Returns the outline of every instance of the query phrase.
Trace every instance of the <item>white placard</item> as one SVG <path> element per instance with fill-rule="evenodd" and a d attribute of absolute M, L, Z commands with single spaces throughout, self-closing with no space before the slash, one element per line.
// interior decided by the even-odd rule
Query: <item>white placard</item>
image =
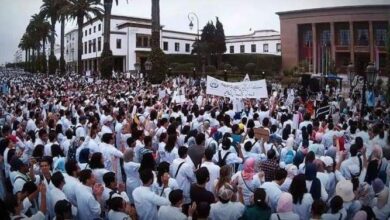
<path fill-rule="evenodd" d="M 207 75 L 207 85 L 206 94 L 213 95 L 225 97 L 241 99 L 244 98 L 252 98 L 257 99 L 264 98 L 268 98 L 268 93 L 266 84 L 265 80 L 252 81 L 234 82 L 226 82 Z"/>

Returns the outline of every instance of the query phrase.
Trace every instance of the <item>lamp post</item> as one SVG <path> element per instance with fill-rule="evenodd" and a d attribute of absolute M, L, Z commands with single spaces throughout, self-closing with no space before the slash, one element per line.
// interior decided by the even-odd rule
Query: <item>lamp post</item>
<path fill-rule="evenodd" d="M 353 83 L 355 76 L 355 72 L 354 65 L 351 63 L 350 63 L 347 68 L 348 74 L 348 78 L 350 87 L 350 91 L 349 96 L 352 97 L 352 93 L 354 88 Z"/>
<path fill-rule="evenodd" d="M 199 64 L 199 67 L 201 63 L 200 46 L 199 44 L 200 40 L 200 35 L 199 30 L 200 32 L 199 25 L 199 20 L 198 16 L 194 12 L 190 12 L 188 15 L 188 20 L 190 21 L 189 26 L 190 30 L 192 30 L 194 26 L 193 21 L 196 20 L 197 30 L 197 37 L 195 41 L 197 46 L 198 66 Z M 202 73 L 204 76 L 204 68 L 202 68 Z"/>
<path fill-rule="evenodd" d="M 193 80 L 195 80 L 196 76 L 196 68 L 194 66 L 193 71 Z"/>
<path fill-rule="evenodd" d="M 148 59 L 145 63 L 146 77 L 144 77 L 148 80 L 149 80 L 149 76 L 150 72 L 152 69 L 152 62 Z"/>
<path fill-rule="evenodd" d="M 364 117 L 364 114 L 366 102 L 366 95 L 367 83 L 370 90 L 371 89 L 372 89 L 376 79 L 376 71 L 375 66 L 371 63 L 367 66 L 366 70 L 366 74 L 364 74 L 364 81 L 362 95 L 362 101 L 361 106 L 362 104 L 361 111 L 361 119 L 365 118 Z"/>
<path fill-rule="evenodd" d="M 227 73 L 227 69 L 224 69 L 224 81 L 227 81 L 228 80 Z"/>
<path fill-rule="evenodd" d="M 134 65 L 135 71 L 136 71 L 136 75 L 137 75 L 139 79 L 140 76 L 140 71 L 139 73 L 140 69 L 140 65 L 137 61 Z"/>
<path fill-rule="evenodd" d="M 171 75 L 172 69 L 170 66 L 168 69 L 168 79 Z"/>
<path fill-rule="evenodd" d="M 265 79 L 265 73 L 266 72 L 262 71 L 262 79 Z"/>

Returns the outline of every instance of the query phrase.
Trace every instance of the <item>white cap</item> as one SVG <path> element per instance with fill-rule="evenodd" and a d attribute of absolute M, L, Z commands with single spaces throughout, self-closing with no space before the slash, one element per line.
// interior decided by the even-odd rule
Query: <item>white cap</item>
<path fill-rule="evenodd" d="M 333 164 L 333 159 L 329 156 L 321 156 L 320 159 L 325 165 L 326 167 L 334 165 Z"/>

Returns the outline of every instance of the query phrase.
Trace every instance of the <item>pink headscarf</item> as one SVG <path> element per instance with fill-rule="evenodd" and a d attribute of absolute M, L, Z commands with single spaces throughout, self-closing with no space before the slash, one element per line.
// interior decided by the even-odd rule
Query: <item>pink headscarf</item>
<path fill-rule="evenodd" d="M 366 220 L 367 218 L 367 214 L 366 212 L 361 210 L 362 211 L 359 211 L 354 215 L 353 220 Z"/>
<path fill-rule="evenodd" d="M 291 212 L 293 209 L 293 199 L 291 194 L 289 193 L 283 192 L 280 196 L 279 201 L 278 199 L 277 210 L 278 213 L 282 213 Z"/>
<path fill-rule="evenodd" d="M 255 164 L 255 159 L 253 158 L 249 158 L 245 161 L 244 166 L 244 168 L 242 172 L 242 176 L 244 180 L 251 180 L 253 179 Z"/>

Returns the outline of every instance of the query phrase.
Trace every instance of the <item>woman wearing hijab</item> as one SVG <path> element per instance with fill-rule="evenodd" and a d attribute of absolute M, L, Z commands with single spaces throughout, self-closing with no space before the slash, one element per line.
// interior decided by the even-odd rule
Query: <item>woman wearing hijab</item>
<path fill-rule="evenodd" d="M 239 171 L 232 176 L 232 181 L 233 185 L 240 187 L 242 190 L 244 200 L 244 204 L 246 205 L 250 205 L 252 199 L 253 193 L 255 189 L 260 187 L 260 180 L 259 175 L 256 175 L 255 170 L 255 159 L 253 158 L 249 158 L 245 161 L 244 165 L 244 169 L 241 171 Z"/>
<path fill-rule="evenodd" d="M 316 200 L 321 199 L 324 201 L 326 201 L 328 199 L 328 195 L 324 187 L 316 176 L 317 175 L 317 171 L 316 166 L 312 163 L 307 163 L 306 166 L 305 170 L 306 186 L 307 190 L 309 191 L 312 196 L 313 199 Z"/>
<path fill-rule="evenodd" d="M 306 187 L 305 175 L 301 174 L 299 174 L 293 178 L 293 180 L 289 189 L 289 191 L 291 194 L 293 198 L 293 211 L 299 215 L 301 220 L 304 220 L 309 219 L 310 215 L 311 208 L 313 201 L 313 199 L 311 195 L 308 191 Z"/>
<path fill-rule="evenodd" d="M 280 196 L 280 197 L 277 204 L 277 213 L 272 214 L 270 218 L 270 220 L 300 220 L 300 216 L 297 214 L 293 212 L 293 198 L 291 194 L 289 193 L 283 192 Z"/>

